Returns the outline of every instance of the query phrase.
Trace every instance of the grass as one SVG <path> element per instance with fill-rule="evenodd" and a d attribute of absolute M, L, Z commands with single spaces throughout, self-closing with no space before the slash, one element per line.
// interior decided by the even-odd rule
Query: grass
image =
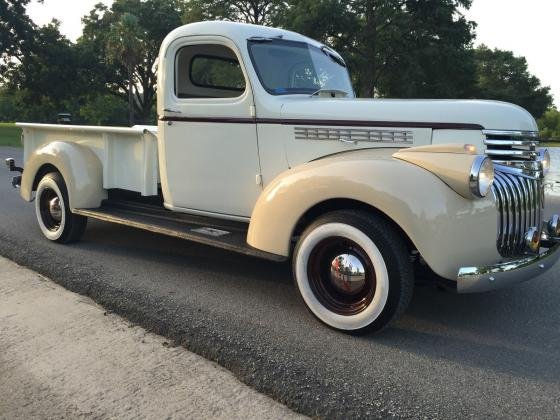
<path fill-rule="evenodd" d="M 21 128 L 16 127 L 14 123 L 0 123 L 0 146 L 5 146 L 20 147 L 22 146 L 21 141 L 21 136 L 22 132 Z"/>
<path fill-rule="evenodd" d="M 556 141 L 552 142 L 543 142 L 539 143 L 539 146 L 550 147 L 560 147 L 560 142 Z"/>

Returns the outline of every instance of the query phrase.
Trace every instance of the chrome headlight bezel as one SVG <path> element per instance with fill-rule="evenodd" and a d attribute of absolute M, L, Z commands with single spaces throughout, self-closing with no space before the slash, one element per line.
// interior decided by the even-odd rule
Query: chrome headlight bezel
<path fill-rule="evenodd" d="M 469 187 L 472 194 L 476 197 L 483 198 L 487 196 L 491 190 L 494 180 L 495 174 L 494 165 L 491 159 L 485 156 L 479 155 L 475 159 L 472 165 L 469 180 Z"/>
<path fill-rule="evenodd" d="M 551 165 L 551 158 L 550 153 L 547 148 L 540 148 L 539 151 L 538 161 L 542 164 L 543 175 L 546 176 L 550 169 Z"/>

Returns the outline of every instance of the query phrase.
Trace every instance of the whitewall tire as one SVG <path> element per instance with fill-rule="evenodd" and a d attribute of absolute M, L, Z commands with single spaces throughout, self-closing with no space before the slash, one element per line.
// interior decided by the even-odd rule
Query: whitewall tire
<path fill-rule="evenodd" d="M 56 172 L 51 172 L 43 176 L 38 185 L 35 196 L 35 209 L 39 227 L 46 238 L 52 241 L 63 243 L 77 242 L 84 233 L 88 218 L 73 214 L 70 210 L 67 189 L 62 176 Z"/>
<path fill-rule="evenodd" d="M 412 265 L 410 261 L 408 249 L 401 233 L 387 221 L 377 215 L 354 211 L 337 211 L 326 215 L 311 224 L 302 234 L 295 248 L 293 259 L 293 269 L 295 282 L 301 297 L 311 312 L 322 322 L 338 330 L 356 333 L 379 330 L 403 313 L 411 299 L 413 284 Z"/>

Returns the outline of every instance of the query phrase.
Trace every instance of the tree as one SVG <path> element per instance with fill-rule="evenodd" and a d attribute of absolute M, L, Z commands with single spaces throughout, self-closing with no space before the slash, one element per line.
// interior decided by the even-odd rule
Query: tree
<path fill-rule="evenodd" d="M 541 137 L 545 139 L 552 139 L 560 141 L 560 111 L 554 108 L 546 111 L 543 115 L 538 121 L 539 128 Z"/>
<path fill-rule="evenodd" d="M 517 57 L 510 51 L 505 51 L 497 49 L 492 50 L 482 45 L 475 50 L 475 57 L 477 69 L 477 87 L 476 96 L 480 98 L 500 100 L 516 104 L 526 109 L 536 118 L 540 118 L 543 114 L 552 104 L 553 99 L 550 93 L 550 88 L 541 86 L 540 80 L 535 76 L 529 73 L 526 59 L 522 57 Z"/>
<path fill-rule="evenodd" d="M 27 14 L 25 9 L 30 0 L 0 0 L 0 57 L 5 60 L 9 58 L 20 57 L 25 50 L 25 45 L 32 37 L 35 26 Z"/>
<path fill-rule="evenodd" d="M 110 9 L 102 4 L 97 4 L 91 12 L 82 20 L 84 25 L 83 35 L 78 41 L 78 46 L 89 53 L 95 70 L 90 73 L 91 77 L 104 84 L 105 89 L 104 93 L 110 93 L 128 100 L 130 91 L 130 81 L 132 80 L 133 103 L 136 119 L 143 123 L 151 121 L 156 95 L 156 68 L 154 64 L 157 58 L 161 42 L 170 31 L 181 25 L 183 6 L 179 0 L 115 0 Z M 122 27 L 122 18 L 127 14 L 135 16 L 137 20 L 136 35 L 138 43 L 136 51 L 139 55 L 138 60 L 133 67 L 131 77 L 125 64 L 121 61 L 110 60 L 111 55 L 109 38 L 115 35 L 116 28 Z"/>
<path fill-rule="evenodd" d="M 191 0 L 185 2 L 184 22 L 187 23 L 205 20 L 229 20 L 260 25 L 269 25 L 276 21 L 277 16 L 286 2 L 278 0 L 251 0 L 247 1 L 231 0 Z"/>
<path fill-rule="evenodd" d="M 395 24 L 398 28 L 389 40 L 388 45 L 391 54 L 384 63 L 384 68 L 380 69 L 378 84 L 378 93 L 382 96 L 388 96 L 410 98 L 462 98 L 471 96 L 475 83 L 475 68 L 472 47 L 475 24 L 467 20 L 460 12 L 460 7 L 469 8 L 471 1 L 441 0 L 405 1 L 403 16 L 396 18 Z"/>
<path fill-rule="evenodd" d="M 113 26 L 107 40 L 107 50 L 110 61 L 120 62 L 127 70 L 128 88 L 129 123 L 131 127 L 134 125 L 134 94 L 133 90 L 134 84 L 134 69 L 140 61 L 142 52 L 141 31 L 137 17 L 127 12 L 123 14 L 119 22 Z"/>
<path fill-rule="evenodd" d="M 474 86 L 474 65 L 470 48 L 474 35 L 474 23 L 466 20 L 460 13 L 460 7 L 469 8 L 471 0 L 292 0 L 279 16 L 278 22 L 284 27 L 330 44 L 347 59 L 357 95 L 363 97 L 383 96 L 402 97 L 451 97 L 465 96 Z"/>
<path fill-rule="evenodd" d="M 99 125 L 120 126 L 128 123 L 126 116 L 127 114 L 127 103 L 117 96 L 109 94 L 102 94 L 90 97 L 86 103 L 80 107 L 78 118 L 87 122 L 88 124 L 95 125 Z"/>
<path fill-rule="evenodd" d="M 54 21 L 48 25 L 34 29 L 32 38 L 30 42 L 32 46 L 17 62 L 9 62 L 3 75 L 5 79 L 4 94 L 9 95 L 13 104 L 18 110 L 18 120 L 32 120 L 40 122 L 51 122 L 56 120 L 56 116 L 58 112 L 72 111 L 78 108 L 78 103 L 82 92 L 87 89 L 87 82 L 82 78 L 81 65 L 78 55 L 71 42 L 62 35 L 59 30 L 59 22 Z"/>

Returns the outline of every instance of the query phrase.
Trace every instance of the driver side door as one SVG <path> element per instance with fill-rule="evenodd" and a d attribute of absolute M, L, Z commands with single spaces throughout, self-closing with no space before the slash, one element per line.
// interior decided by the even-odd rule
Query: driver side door
<path fill-rule="evenodd" d="M 261 191 L 260 172 L 253 95 L 240 55 L 231 41 L 223 37 L 193 36 L 179 39 L 169 47 L 166 57 L 167 65 L 164 110 L 159 122 L 161 136 L 160 153 L 162 185 L 166 207 L 173 210 L 233 219 L 244 220 L 250 217 L 254 205 Z"/>

